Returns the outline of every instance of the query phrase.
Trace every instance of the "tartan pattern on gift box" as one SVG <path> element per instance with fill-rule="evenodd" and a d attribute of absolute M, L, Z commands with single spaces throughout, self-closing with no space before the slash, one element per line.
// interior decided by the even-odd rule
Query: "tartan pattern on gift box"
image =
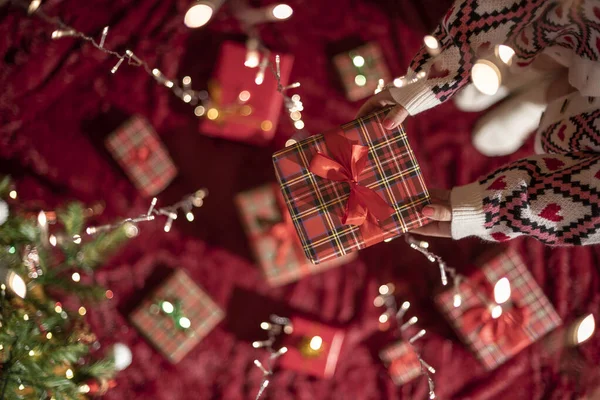
<path fill-rule="evenodd" d="M 396 385 L 402 385 L 412 380 L 422 374 L 421 365 L 414 351 L 406 341 L 401 341 L 388 347 L 380 352 L 380 359 L 387 365 L 391 378 Z"/>
<path fill-rule="evenodd" d="M 283 368 L 295 371 L 320 378 L 331 378 L 335 371 L 345 336 L 344 330 L 299 317 L 292 317 L 291 322 L 293 329 L 292 333 L 283 337 L 282 346 L 288 347 L 288 351 L 280 357 L 279 365 Z M 322 346 L 319 354 L 313 355 L 307 355 L 303 353 L 301 346 L 307 346 L 311 338 L 318 336 L 322 338 Z"/>
<path fill-rule="evenodd" d="M 254 82 L 259 68 L 252 68 L 244 67 L 247 51 L 246 47 L 238 43 L 227 41 L 222 44 L 209 89 L 210 108 L 218 110 L 217 118 L 212 120 L 203 118 L 200 123 L 199 131 L 205 135 L 239 141 L 261 146 L 267 145 L 274 137 L 283 103 L 283 96 L 277 92 L 277 82 L 269 67 L 265 70 L 263 83 L 259 86 Z M 288 54 L 280 54 L 281 85 L 286 86 L 292 69 L 294 57 Z M 240 100 L 240 95 L 243 91 L 247 91 L 250 97 L 245 101 Z M 269 55 L 271 64 L 275 66 L 275 53 Z"/>
<path fill-rule="evenodd" d="M 341 53 L 335 56 L 333 60 L 335 66 L 339 73 L 347 98 L 352 101 L 359 100 L 371 96 L 374 92 L 378 85 L 379 79 L 383 79 L 386 84 L 392 79 L 380 47 L 375 43 L 368 43 L 349 52 Z M 354 64 L 353 58 L 360 55 L 364 60 L 364 66 L 358 67 Z M 362 75 L 367 79 L 363 86 L 358 85 L 355 80 L 357 75 Z"/>
<path fill-rule="evenodd" d="M 453 303 L 454 289 L 446 291 L 436 297 L 436 303 L 465 342 L 487 370 L 491 370 L 504 363 L 524 348 L 531 344 L 562 324 L 561 319 L 528 270 L 519 254 L 510 248 L 500 253 L 486 255 L 476 264 L 482 268 L 476 272 L 464 282 L 459 285 L 459 290 L 463 303 L 458 307 L 454 307 Z M 473 289 L 472 282 L 483 277 L 490 283 L 492 288 L 501 278 L 505 277 L 509 280 L 511 288 L 511 300 L 529 311 L 530 315 L 529 321 L 523 328 L 528 339 L 526 343 L 519 346 L 513 346 L 505 337 L 497 342 L 488 344 L 483 342 L 476 331 L 467 331 L 462 317 L 465 312 L 473 307 L 482 304 L 479 295 Z M 493 293 L 485 293 L 486 297 L 493 301 Z M 510 313 L 510 306 L 504 309 Z"/>
<path fill-rule="evenodd" d="M 358 226 L 342 225 L 342 218 L 351 187 L 346 183 L 327 180 L 313 174 L 308 170 L 312 157 L 319 152 L 327 152 L 323 135 L 315 135 L 277 152 L 273 156 L 275 171 L 286 202 L 305 252 L 311 262 L 317 263 L 367 247 L 381 241 L 399 236 L 411 229 L 425 225 L 429 222 L 419 211 L 431 201 L 418 163 L 409 144 L 407 136 L 401 126 L 389 132 L 381 124 L 387 110 L 383 110 L 341 126 L 341 129 L 346 137 L 356 137 L 358 144 L 369 147 L 369 159 L 360 179 L 360 184 L 375 190 L 396 212 L 380 224 L 384 232 L 376 237 L 364 238 Z"/>
<path fill-rule="evenodd" d="M 129 178 L 143 195 L 147 197 L 153 196 L 165 189 L 177 174 L 177 170 L 167 151 L 150 123 L 144 118 L 140 116 L 133 116 L 106 139 L 106 146 L 116 160 L 124 170 Z"/>
<path fill-rule="evenodd" d="M 283 201 L 277 202 L 277 196 L 282 197 L 277 184 L 268 184 L 239 194 L 235 197 L 235 202 L 240 213 L 245 230 L 249 238 L 253 252 L 270 286 L 281 286 L 298 280 L 306 276 L 319 273 L 354 260 L 357 254 L 349 254 L 340 258 L 316 265 L 307 260 L 301 248 L 300 242 L 294 237 L 294 247 L 289 249 L 282 263 L 277 263 L 277 253 L 279 241 L 268 233 L 273 223 L 277 223 L 283 220 L 282 213 L 289 211 L 279 208 Z"/>
<path fill-rule="evenodd" d="M 146 336 L 153 345 L 173 363 L 177 363 L 211 331 L 224 317 L 224 313 L 216 303 L 201 289 L 195 284 L 183 270 L 178 270 L 169 277 L 152 295 L 145 299 L 142 303 L 131 315 L 131 321 L 138 330 Z M 191 327 L 184 331 L 179 330 L 175 327 L 171 318 L 159 311 L 154 311 L 152 305 L 162 300 L 174 302 L 176 298 L 180 300 L 183 313 L 191 322 Z"/>

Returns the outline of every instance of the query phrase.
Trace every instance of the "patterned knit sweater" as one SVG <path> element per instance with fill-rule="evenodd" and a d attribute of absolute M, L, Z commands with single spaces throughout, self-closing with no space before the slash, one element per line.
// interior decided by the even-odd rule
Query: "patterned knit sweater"
<path fill-rule="evenodd" d="M 509 45 L 515 52 L 511 68 L 517 73 L 530 67 L 538 55 L 545 54 L 567 68 L 569 83 L 578 91 L 553 101 L 548 105 L 537 132 L 537 149 L 541 154 L 513 162 L 474 183 L 453 189 L 451 199 L 453 215 L 452 236 L 457 239 L 468 236 L 475 236 L 494 241 L 505 241 L 521 235 L 530 235 L 550 245 L 582 245 L 600 243 L 600 0 L 462 0 L 455 3 L 433 34 L 439 41 L 442 52 L 434 60 L 423 47 L 410 64 L 409 75 L 419 71 L 428 71 L 427 78 L 402 88 L 391 89 L 393 97 L 413 115 L 442 103 L 469 82 L 471 69 L 476 60 L 499 44 Z"/>

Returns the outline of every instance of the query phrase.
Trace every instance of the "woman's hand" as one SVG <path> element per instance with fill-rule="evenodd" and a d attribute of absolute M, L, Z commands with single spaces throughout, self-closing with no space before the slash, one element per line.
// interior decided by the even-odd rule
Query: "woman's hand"
<path fill-rule="evenodd" d="M 425 236 L 440 237 L 451 237 L 451 229 L 452 211 L 450 203 L 450 190 L 432 189 L 430 192 L 431 200 L 432 204 L 424 207 L 422 211 L 423 215 L 433 221 L 429 224 L 413 230 L 409 232 Z"/>
<path fill-rule="evenodd" d="M 357 118 L 365 116 L 386 106 L 395 105 L 388 113 L 383 122 L 383 126 L 387 129 L 390 130 L 395 128 L 403 122 L 409 114 L 404 107 L 398 104 L 391 95 L 390 89 L 386 89 L 374 95 L 365 102 L 359 110 L 356 116 Z"/>

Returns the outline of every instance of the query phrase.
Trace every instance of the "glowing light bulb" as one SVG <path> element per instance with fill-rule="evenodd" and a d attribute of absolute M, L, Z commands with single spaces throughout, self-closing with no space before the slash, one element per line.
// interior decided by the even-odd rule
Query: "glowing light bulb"
<path fill-rule="evenodd" d="M 361 86 L 361 87 L 366 85 L 366 78 L 364 75 L 360 74 L 355 76 L 355 83 L 357 86 Z"/>
<path fill-rule="evenodd" d="M 515 53 L 515 52 L 511 47 L 504 45 L 498 45 L 496 49 L 496 53 L 499 58 L 506 64 L 509 65 L 512 63 L 512 59 Z"/>
<path fill-rule="evenodd" d="M 374 300 L 373 304 L 377 307 L 382 307 L 385 303 L 385 301 L 383 297 L 381 296 L 377 296 Z"/>
<path fill-rule="evenodd" d="M 243 102 L 245 102 L 249 100 L 251 96 L 250 92 L 246 90 L 245 90 L 241 92 L 240 93 L 238 96 L 239 100 Z"/>
<path fill-rule="evenodd" d="M 128 238 L 132 238 L 137 236 L 139 233 L 139 229 L 135 224 L 131 223 L 127 223 L 125 226 L 125 234 Z"/>
<path fill-rule="evenodd" d="M 66 378 L 68 379 L 72 379 L 74 375 L 73 371 L 69 368 L 65 373 Z"/>
<path fill-rule="evenodd" d="M 190 7 L 186 13 L 184 19 L 184 23 L 187 27 L 192 28 L 198 28 L 203 26 L 209 22 L 213 15 L 215 11 L 212 6 L 209 2 L 198 2 Z"/>
<path fill-rule="evenodd" d="M 49 242 L 54 248 L 57 244 L 57 239 L 55 235 L 50 235 L 49 238 Z"/>
<path fill-rule="evenodd" d="M 25 388 L 23 384 L 20 384 L 18 388 L 18 389 L 22 391 L 23 389 L 24 391 L 24 387 Z"/>
<path fill-rule="evenodd" d="M 25 298 L 27 291 L 27 287 L 25 282 L 19 275 L 12 271 L 9 271 L 7 276 L 6 283 L 11 290 L 18 296 L 21 298 Z"/>
<path fill-rule="evenodd" d="M 471 75 L 474 86 L 482 93 L 488 95 L 494 95 L 500 87 L 501 83 L 501 73 L 497 66 L 489 60 L 478 60 L 472 68 Z"/>
<path fill-rule="evenodd" d="M 390 291 L 389 286 L 387 285 L 381 285 L 379 288 L 379 292 L 381 295 L 385 295 L 389 293 Z"/>
<path fill-rule="evenodd" d="M 207 115 L 208 119 L 213 120 L 217 119 L 219 115 L 218 109 L 212 108 L 208 110 Z"/>
<path fill-rule="evenodd" d="M 589 314 L 579 322 L 575 331 L 575 343 L 580 344 L 589 339 L 593 334 L 595 330 L 595 320 L 593 315 Z"/>
<path fill-rule="evenodd" d="M 187 103 L 191 102 L 192 98 L 193 97 L 189 94 L 187 93 L 183 95 L 182 100 L 186 103 Z"/>
<path fill-rule="evenodd" d="M 249 68 L 257 68 L 260 62 L 260 56 L 258 51 L 256 50 L 248 50 L 246 56 L 246 60 L 245 58 L 244 66 L 245 66 Z"/>
<path fill-rule="evenodd" d="M 179 324 L 182 328 L 186 329 L 190 328 L 191 324 L 191 322 L 188 318 L 184 317 L 181 317 L 179 320 Z"/>
<path fill-rule="evenodd" d="M 498 318 L 502 315 L 503 311 L 501 306 L 499 305 L 495 305 L 491 310 L 491 314 L 492 318 L 496 319 Z"/>
<path fill-rule="evenodd" d="M 388 239 L 384 239 L 385 244 L 386 243 L 390 243 L 389 242 L 393 241 L 393 238 L 386 238 Z"/>
<path fill-rule="evenodd" d="M 255 84 L 258 85 L 262 85 L 262 84 L 264 81 L 264 72 L 262 71 L 258 71 L 255 80 Z"/>
<path fill-rule="evenodd" d="M 298 142 L 294 139 L 288 139 L 285 144 L 285 147 L 288 147 L 293 145 L 297 143 Z"/>
<path fill-rule="evenodd" d="M 46 338 L 49 340 L 52 339 L 53 335 L 51 332 L 49 332 L 46 334 Z"/>
<path fill-rule="evenodd" d="M 186 213 L 186 219 L 190 222 L 194 221 L 194 215 L 191 211 Z"/>
<path fill-rule="evenodd" d="M 34 350 L 30 350 L 28 354 L 30 355 L 28 356 L 34 356 L 35 354 Z"/>
<path fill-rule="evenodd" d="M 385 314 L 380 315 L 379 320 L 380 323 L 382 324 L 386 323 L 389 319 L 389 316 L 388 315 L 384 313 Z"/>
<path fill-rule="evenodd" d="M 55 308 L 56 309 L 54 309 L 56 313 L 61 313 L 63 311 L 62 307 L 60 303 L 56 303 Z"/>
<path fill-rule="evenodd" d="M 293 10 L 289 5 L 285 4 L 278 4 L 273 8 L 271 12 L 273 17 L 278 20 L 283 20 L 287 19 L 291 17 L 293 13 Z"/>
<path fill-rule="evenodd" d="M 47 219 L 46 215 L 44 211 L 40 211 L 38 215 L 38 224 L 42 227 L 46 226 L 47 224 Z"/>
<path fill-rule="evenodd" d="M 453 306 L 456 308 L 460 307 L 462 303 L 462 297 L 459 295 L 461 294 L 456 293 L 453 297 Z"/>
<path fill-rule="evenodd" d="M 29 318 L 28 314 L 24 314 L 23 318 L 26 322 L 27 320 L 28 322 Z"/>
<path fill-rule="evenodd" d="M 194 114 L 199 117 L 204 115 L 206 111 L 205 107 L 201 106 L 197 106 L 194 111 Z"/>
<path fill-rule="evenodd" d="M 312 337 L 309 343 L 309 347 L 313 350 L 316 350 L 314 351 L 321 349 L 323 343 L 323 339 L 319 336 L 315 336 L 313 337 Z"/>
<path fill-rule="evenodd" d="M 269 330 L 271 328 L 271 324 L 267 322 L 261 322 L 260 326 L 261 328 L 261 329 L 265 330 Z"/>
<path fill-rule="evenodd" d="M 76 234 L 76 235 L 73 236 L 73 241 L 75 244 L 79 244 L 83 241 L 82 240 L 81 236 Z"/>
<path fill-rule="evenodd" d="M 11 190 L 9 193 L 9 197 L 14 200 L 15 199 L 17 198 L 17 191 L 15 190 Z"/>
<path fill-rule="evenodd" d="M 174 311 L 174 307 L 173 304 L 167 301 L 164 301 L 162 304 L 162 308 L 165 313 L 170 314 Z"/>
<path fill-rule="evenodd" d="M 86 315 L 87 311 L 85 307 L 81 306 L 78 310 L 79 315 L 83 316 Z"/>
<path fill-rule="evenodd" d="M 299 120 L 294 122 L 294 127 L 299 130 L 303 129 L 305 126 L 304 122 L 301 120 Z"/>
<path fill-rule="evenodd" d="M 364 57 L 360 56 L 357 56 L 353 57 L 352 61 L 355 66 L 359 68 L 364 66 L 365 62 L 365 61 Z"/>
<path fill-rule="evenodd" d="M 79 282 L 81 278 L 79 273 L 75 272 L 72 275 L 72 280 L 75 282 Z"/>
<path fill-rule="evenodd" d="M 106 298 L 108 299 L 112 299 L 114 296 L 114 294 L 112 290 L 107 290 L 105 293 Z"/>
<path fill-rule="evenodd" d="M 426 35 L 423 40 L 426 47 L 430 48 L 431 49 L 437 49 L 439 48 L 439 44 L 438 40 L 434 37 L 430 35 Z"/>
<path fill-rule="evenodd" d="M 511 289 L 509 280 L 505 277 L 503 277 L 495 284 L 494 289 L 494 299 L 497 304 L 502 304 L 509 300 L 511 295 Z"/>

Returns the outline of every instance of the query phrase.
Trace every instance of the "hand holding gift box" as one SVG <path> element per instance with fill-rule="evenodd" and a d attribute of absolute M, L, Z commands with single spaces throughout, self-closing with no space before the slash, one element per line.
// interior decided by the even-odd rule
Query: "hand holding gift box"
<path fill-rule="evenodd" d="M 529 272 L 520 257 L 514 250 L 509 249 L 502 252 L 485 255 L 477 264 L 481 269 L 462 280 L 453 289 L 445 291 L 436 297 L 435 301 L 460 336 L 488 370 L 494 369 L 540 338 L 560 325 L 562 321 Z"/>
<path fill-rule="evenodd" d="M 400 235 L 430 222 L 419 211 L 429 203 L 429 195 L 418 164 L 402 127 L 389 131 L 381 125 L 387 110 L 385 109 L 344 125 L 339 129 L 320 135 L 315 135 L 275 153 L 273 159 L 277 177 L 306 255 L 314 263 L 322 262 Z"/>

